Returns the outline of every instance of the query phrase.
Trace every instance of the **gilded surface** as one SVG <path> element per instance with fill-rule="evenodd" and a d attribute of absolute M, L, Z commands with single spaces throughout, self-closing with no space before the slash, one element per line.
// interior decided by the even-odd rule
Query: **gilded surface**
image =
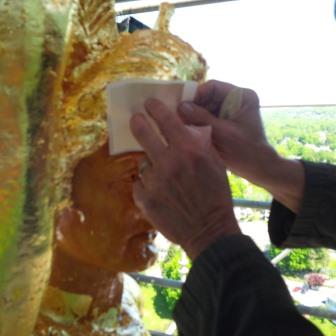
<path fill-rule="evenodd" d="M 53 93 L 54 78 L 52 74 L 56 73 L 63 46 L 65 27 L 59 27 L 55 22 L 59 17 L 65 20 L 70 10 L 66 3 L 57 9 L 57 18 L 54 6 L 46 7 L 44 2 L 34 0 L 30 1 L 6 0 L 0 2 L 0 106 L 1 110 L 0 133 L 0 200 L 0 335 L 22 336 L 29 335 L 33 327 L 45 285 L 48 280 L 51 252 L 52 209 L 49 205 L 50 188 L 46 156 L 48 137 L 43 127 L 43 121 L 46 116 Z M 41 143 L 37 145 L 37 137 L 41 138 Z"/>
<path fill-rule="evenodd" d="M 72 293 L 50 286 L 47 288 L 42 305 L 42 313 L 38 319 L 35 332 L 33 336 L 76 336 L 117 336 L 121 335 L 126 336 L 150 336 L 149 332 L 145 330 L 142 320 L 142 299 L 139 287 L 135 281 L 127 275 L 122 275 L 123 289 L 121 304 L 116 307 L 112 306 L 108 308 L 105 312 L 100 314 L 95 312 L 90 320 L 87 319 L 93 299 L 87 295 Z M 62 329 L 59 325 L 63 325 Z"/>
<path fill-rule="evenodd" d="M 104 89 L 107 83 L 126 78 L 140 77 L 163 79 L 186 79 L 203 80 L 205 73 L 205 61 L 188 44 L 168 32 L 168 24 L 163 17 L 158 21 L 160 30 L 137 31 L 133 34 L 118 34 L 115 21 L 114 2 L 106 0 L 1 0 L 0 5 L 0 106 L 1 110 L 0 135 L 0 336 L 29 336 L 33 329 L 44 289 L 49 277 L 51 260 L 53 223 L 54 215 L 71 204 L 71 180 L 73 169 L 79 160 L 93 152 L 106 141 L 107 134 L 106 127 Z"/>

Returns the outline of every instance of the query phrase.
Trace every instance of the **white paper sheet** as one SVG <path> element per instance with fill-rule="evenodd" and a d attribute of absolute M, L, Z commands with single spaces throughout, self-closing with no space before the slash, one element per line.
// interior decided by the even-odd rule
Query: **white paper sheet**
<path fill-rule="evenodd" d="M 144 107 L 145 101 L 150 98 L 155 98 L 160 100 L 165 103 L 170 110 L 175 113 L 178 105 L 182 101 L 192 101 L 196 93 L 198 83 L 191 81 L 170 81 L 143 79 L 129 79 L 107 85 L 108 111 L 109 150 L 111 155 L 134 151 L 141 151 L 142 149 L 133 136 L 130 130 L 129 121 L 132 114 L 139 112 L 146 114 Z"/>

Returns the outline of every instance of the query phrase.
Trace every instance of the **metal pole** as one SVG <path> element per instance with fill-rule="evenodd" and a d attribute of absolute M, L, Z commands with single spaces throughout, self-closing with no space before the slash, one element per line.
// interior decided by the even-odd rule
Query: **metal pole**
<path fill-rule="evenodd" d="M 297 308 L 301 314 L 319 317 L 322 318 L 324 318 L 332 320 L 336 320 L 336 311 L 332 311 L 332 310 L 320 307 L 309 307 L 302 305 L 296 305 Z"/>
<path fill-rule="evenodd" d="M 256 201 L 240 199 L 233 199 L 233 202 L 234 206 L 238 207 L 249 208 L 268 209 L 270 208 L 271 204 L 271 202 Z"/>
<path fill-rule="evenodd" d="M 165 279 L 149 276 L 137 273 L 129 273 L 129 275 L 139 282 L 148 283 L 156 286 L 180 289 L 183 285 L 183 282 L 175 280 Z M 297 304 L 299 305 L 295 305 L 302 315 L 303 314 L 319 317 L 334 320 L 336 320 L 336 311 L 322 307 L 308 307 L 303 305 Z M 154 335 L 156 336 L 167 335 L 162 333 L 151 331 L 153 336 Z"/>
<path fill-rule="evenodd" d="M 291 253 L 291 249 L 286 249 L 284 250 L 272 259 L 271 262 L 274 266 Z"/>
<path fill-rule="evenodd" d="M 167 279 L 150 276 L 145 275 L 137 273 L 127 273 L 137 281 L 140 282 L 148 283 L 156 286 L 170 288 L 174 288 L 178 289 L 182 288 L 183 284 L 183 282 L 182 281 Z"/>
<path fill-rule="evenodd" d="M 136 4 L 136 1 L 133 0 L 134 4 L 126 7 L 127 4 L 122 3 L 125 1 L 116 3 L 116 10 L 118 16 L 127 15 L 137 14 L 142 13 L 155 11 L 159 10 L 160 1 L 159 1 L 154 4 L 141 4 L 139 0 L 139 4 Z M 176 7 L 174 8 L 180 8 L 193 6 L 204 5 L 208 5 L 217 3 L 233 1 L 238 1 L 236 0 L 172 0 L 168 1 Z"/>
<path fill-rule="evenodd" d="M 153 336 L 171 336 L 164 333 L 156 331 L 150 330 L 150 334 Z"/>

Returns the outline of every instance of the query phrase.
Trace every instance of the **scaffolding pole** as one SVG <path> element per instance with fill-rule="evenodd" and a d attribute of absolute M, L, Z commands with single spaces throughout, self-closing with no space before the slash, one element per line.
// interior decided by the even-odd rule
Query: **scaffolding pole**
<path fill-rule="evenodd" d="M 159 10 L 159 6 L 162 1 L 156 1 L 153 5 L 153 1 L 149 1 L 145 2 L 140 0 L 136 1 L 133 0 L 131 4 L 128 4 L 129 1 L 125 2 L 126 1 L 120 1 L 116 3 L 116 11 L 118 16 L 131 15 L 142 13 L 155 11 Z M 189 7 L 192 6 L 207 5 L 224 2 L 230 2 L 238 0 L 170 0 L 169 3 L 173 4 L 177 8 Z M 139 2 L 139 4 L 136 3 Z"/>

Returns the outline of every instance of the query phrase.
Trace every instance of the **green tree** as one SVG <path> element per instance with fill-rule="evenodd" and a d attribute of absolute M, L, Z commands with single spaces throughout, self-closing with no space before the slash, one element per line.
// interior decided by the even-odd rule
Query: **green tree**
<path fill-rule="evenodd" d="M 179 289 L 168 288 L 162 287 L 156 287 L 156 296 L 154 302 L 158 315 L 163 318 L 172 318 L 172 312 L 178 299 L 179 299 L 181 292 Z M 181 266 L 180 261 L 182 256 L 182 252 L 181 248 L 175 245 L 171 245 L 165 258 L 161 264 L 162 273 L 162 277 L 174 280 L 181 280 L 182 275 L 181 272 Z M 189 261 L 189 269 L 191 265 Z"/>
<path fill-rule="evenodd" d="M 235 198 L 241 198 L 241 199 L 245 198 L 248 183 L 241 178 L 229 172 L 228 175 L 228 177 L 231 189 L 232 197 Z"/>
<path fill-rule="evenodd" d="M 323 249 L 293 249 L 289 255 L 283 259 L 277 264 L 277 268 L 279 269 L 282 274 L 294 276 L 301 275 L 308 272 L 319 272 L 325 269 L 329 262 L 329 256 L 327 250 Z M 268 252 L 269 259 L 272 259 L 282 251 L 279 248 L 272 246 Z"/>
<path fill-rule="evenodd" d="M 327 319 L 315 317 L 313 316 L 309 316 L 309 320 L 318 327 L 323 334 L 325 336 L 334 336 L 336 333 L 336 325 L 331 321 Z"/>

